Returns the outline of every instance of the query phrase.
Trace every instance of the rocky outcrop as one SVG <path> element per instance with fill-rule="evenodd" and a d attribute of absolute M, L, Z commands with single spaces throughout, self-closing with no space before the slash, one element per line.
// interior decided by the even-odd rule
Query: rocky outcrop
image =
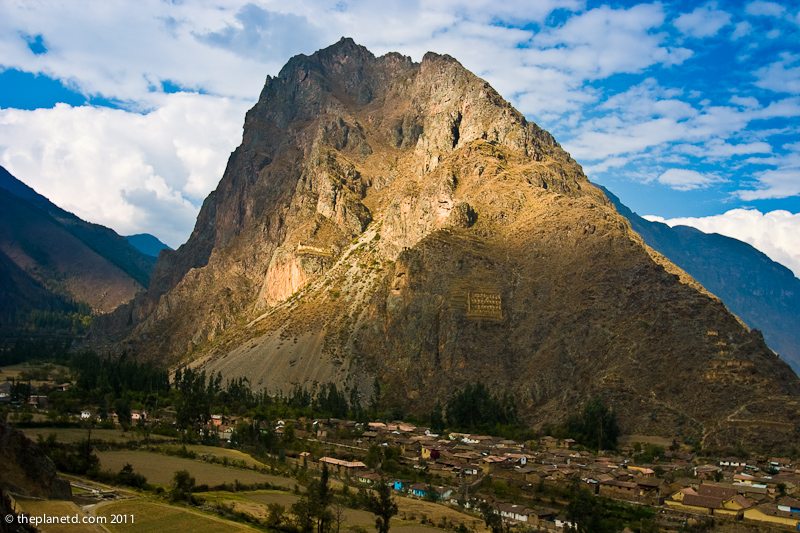
<path fill-rule="evenodd" d="M 0 488 L 18 495 L 34 497 L 71 500 L 71 490 L 69 482 L 58 477 L 54 463 L 42 452 L 39 447 L 18 430 L 12 428 L 0 420 Z"/>
<path fill-rule="evenodd" d="M 797 437 L 799 381 L 792 371 L 714 297 L 682 271 L 647 246 L 551 135 L 525 119 L 487 84 L 450 57 L 428 53 L 419 64 L 395 53 L 378 57 L 347 39 L 312 55 L 292 58 L 276 78 L 268 78 L 258 103 L 246 116 L 242 143 L 232 155 L 219 187 L 205 202 L 190 241 L 174 253 L 163 252 L 150 290 L 98 332 L 107 340 L 109 330 L 138 353 L 173 363 L 189 360 L 230 377 L 247 376 L 253 384 L 273 390 L 330 380 L 370 396 L 375 377 L 381 381 L 384 401 L 421 414 L 465 384 L 478 380 L 516 396 L 522 414 L 534 426 L 562 420 L 590 396 L 601 395 L 614 405 L 625 431 L 697 437 L 708 443 L 757 442 L 766 446 Z"/>

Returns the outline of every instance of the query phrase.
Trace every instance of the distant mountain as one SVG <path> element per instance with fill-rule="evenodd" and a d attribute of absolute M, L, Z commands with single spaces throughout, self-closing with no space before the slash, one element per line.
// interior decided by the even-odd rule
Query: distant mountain
<path fill-rule="evenodd" d="M 132 246 L 145 255 L 156 258 L 163 249 L 170 250 L 172 249 L 170 247 L 162 242 L 156 237 L 150 234 L 138 234 L 134 235 L 128 236 L 125 237 Z"/>
<path fill-rule="evenodd" d="M 144 254 L 135 248 L 124 238 L 111 229 L 101 225 L 84 221 L 72 213 L 61 208 L 13 176 L 4 168 L 0 165 L 0 189 L 4 189 L 19 199 L 25 200 L 48 215 L 66 230 L 94 251 L 119 268 L 143 286 L 147 286 L 155 261 L 152 257 Z"/>
<path fill-rule="evenodd" d="M 147 286 L 155 259 L 140 252 L 112 230 L 103 226 L 89 223 L 60 208 L 0 167 L 0 297 L 0 329 L 4 334 L 33 320 L 52 322 L 55 315 L 80 311 L 102 313 L 110 312 Z"/>
<path fill-rule="evenodd" d="M 800 374 L 800 281 L 789 269 L 774 261 L 750 245 L 738 240 L 717 234 L 707 234 L 688 226 L 671 227 L 662 223 L 648 221 L 630 210 L 612 193 L 604 189 L 609 198 L 648 244 L 683 269 L 710 291 L 723 300 L 727 307 L 751 327 L 761 330 L 768 345 L 777 352 Z"/>

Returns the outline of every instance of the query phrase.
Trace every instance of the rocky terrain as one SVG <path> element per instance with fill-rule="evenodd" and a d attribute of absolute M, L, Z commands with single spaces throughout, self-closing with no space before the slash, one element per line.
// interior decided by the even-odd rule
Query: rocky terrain
<path fill-rule="evenodd" d="M 769 346 L 793 367 L 796 373 L 800 373 L 800 281 L 790 270 L 744 242 L 717 234 L 708 234 L 687 226 L 671 227 L 659 222 L 651 222 L 641 217 L 622 204 L 618 198 L 604 189 L 605 194 L 613 201 L 618 211 L 629 220 L 634 230 L 641 235 L 645 242 L 677 264 L 722 300 L 728 308 L 752 327 L 761 330 Z"/>
<path fill-rule="evenodd" d="M 218 188 L 206 199 L 189 242 L 173 252 L 162 252 L 148 291 L 100 322 L 94 333 L 95 345 L 124 349 L 172 364 L 191 362 L 230 377 L 247 376 L 253 385 L 275 390 L 332 381 L 370 397 L 377 377 L 381 402 L 423 415 L 467 383 L 481 382 L 516 397 L 520 411 L 533 426 L 563 420 L 594 395 L 614 406 L 625 432 L 693 437 L 706 443 L 743 443 L 766 446 L 799 439 L 799 378 L 754 333 L 690 276 L 649 247 L 551 136 L 517 112 L 488 85 L 450 57 L 428 52 L 419 64 L 394 52 L 378 58 L 348 38 L 312 55 L 293 57 L 275 78 L 268 78 L 258 102 L 246 115 L 242 143 L 232 155 Z"/>
<path fill-rule="evenodd" d="M 71 490 L 69 482 L 57 476 L 56 469 L 52 461 L 43 453 L 39 447 L 24 435 L 21 431 L 12 428 L 0 419 L 0 488 L 18 495 L 42 498 L 65 499 L 71 499 Z"/>
<path fill-rule="evenodd" d="M 24 320 L 23 314 L 31 310 L 58 312 L 74 307 L 75 302 L 88 304 L 93 312 L 106 314 L 130 299 L 148 284 L 155 259 L 140 252 L 111 229 L 84 221 L 50 202 L 0 167 L 0 278 L 4 297 L 0 307 L 0 329 L 16 320 Z"/>

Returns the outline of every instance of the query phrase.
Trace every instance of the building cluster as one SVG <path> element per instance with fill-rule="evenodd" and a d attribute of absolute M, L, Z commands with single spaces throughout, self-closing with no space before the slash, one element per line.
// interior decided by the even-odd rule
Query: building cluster
<path fill-rule="evenodd" d="M 433 486 L 390 478 L 395 489 L 422 498 L 433 498 L 468 506 L 476 504 L 475 490 L 486 475 L 521 488 L 523 494 L 545 486 L 578 484 L 600 496 L 658 507 L 677 516 L 712 516 L 719 519 L 740 520 L 794 528 L 800 527 L 800 465 L 787 458 L 762 458 L 750 461 L 729 457 L 710 463 L 701 462 L 694 454 L 679 450 L 664 450 L 663 456 L 648 464 L 637 463 L 633 447 L 623 447 L 615 454 L 590 452 L 580 448 L 574 440 L 546 436 L 535 442 L 525 443 L 493 436 L 450 432 L 439 434 L 401 422 L 394 423 L 372 422 L 360 426 L 353 421 L 331 420 L 315 421 L 313 436 L 323 441 L 348 447 L 391 446 L 400 450 L 401 460 L 407 465 L 427 472 L 447 481 L 446 486 Z M 564 527 L 566 520 L 555 509 L 516 502 L 494 501 L 493 506 L 504 519 L 510 522 L 543 527 L 547 524 Z M 367 485 L 381 478 L 359 460 L 338 472 Z"/>

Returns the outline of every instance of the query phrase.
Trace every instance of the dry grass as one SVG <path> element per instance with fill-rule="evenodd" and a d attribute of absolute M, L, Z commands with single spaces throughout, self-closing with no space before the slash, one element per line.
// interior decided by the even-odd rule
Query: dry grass
<path fill-rule="evenodd" d="M 227 459 L 231 461 L 241 462 L 250 467 L 258 467 L 267 468 L 268 466 L 249 455 L 241 451 L 212 446 L 198 445 L 187 445 L 186 449 L 197 454 L 198 458 L 205 456 L 213 457 L 219 460 Z M 169 450 L 177 450 L 181 449 L 181 445 L 169 445 L 162 447 Z"/>
<path fill-rule="evenodd" d="M 18 509 L 33 517 L 46 515 L 49 516 L 87 516 L 73 501 L 49 500 L 31 500 L 17 499 L 17 505 Z M 79 531 L 88 533 L 97 532 L 101 532 L 104 530 L 97 526 L 89 524 L 55 524 L 51 525 L 39 525 L 38 529 L 44 533 L 74 533 Z"/>
<path fill-rule="evenodd" d="M 462 524 L 480 533 L 487 531 L 481 519 L 460 512 L 447 506 L 405 497 L 395 497 L 400 512 L 392 521 L 392 530 L 400 530 L 410 533 L 429 531 L 441 531 L 441 529 L 419 523 L 424 518 L 431 524 L 440 524 L 444 520 L 455 525 Z M 278 504 L 283 506 L 288 513 L 291 505 L 299 499 L 298 495 L 286 492 L 262 490 L 235 493 L 225 492 L 210 492 L 197 495 L 209 503 L 231 505 L 235 511 L 242 512 L 261 520 L 268 516 L 268 504 Z M 344 528 L 362 527 L 370 531 L 374 526 L 375 516 L 367 511 L 347 508 L 344 512 Z"/>
<path fill-rule="evenodd" d="M 58 442 L 72 444 L 86 439 L 88 434 L 86 429 L 78 428 L 23 428 L 22 430 L 26 436 L 35 441 L 40 436 L 45 439 L 51 434 L 55 434 Z M 126 432 L 120 429 L 93 429 L 91 433 L 91 439 L 95 441 L 116 442 L 114 443 L 133 441 L 144 441 L 144 435 L 134 432 Z M 171 438 L 159 435 L 154 435 L 150 434 L 149 439 L 153 441 L 160 441 L 171 440 Z"/>
<path fill-rule="evenodd" d="M 294 486 L 295 482 L 287 478 L 259 473 L 255 471 L 208 463 L 202 461 L 170 456 L 152 452 L 126 451 L 102 451 L 97 453 L 103 470 L 117 472 L 127 463 L 131 464 L 135 471 L 145 476 L 150 484 L 166 486 L 170 484 L 176 471 L 187 470 L 195 479 L 197 484 L 219 485 L 225 483 L 233 483 L 237 480 L 244 484 L 264 483 L 281 484 L 288 487 Z"/>
<path fill-rule="evenodd" d="M 96 515 L 108 517 L 109 522 L 104 526 L 110 531 L 116 531 L 128 533 L 183 533 L 189 531 L 193 533 L 215 533 L 221 531 L 255 531 L 244 524 L 229 521 L 191 509 L 143 500 L 137 499 L 114 502 L 98 506 L 95 510 Z M 111 524 L 111 515 L 122 515 L 134 516 L 134 524 Z"/>

